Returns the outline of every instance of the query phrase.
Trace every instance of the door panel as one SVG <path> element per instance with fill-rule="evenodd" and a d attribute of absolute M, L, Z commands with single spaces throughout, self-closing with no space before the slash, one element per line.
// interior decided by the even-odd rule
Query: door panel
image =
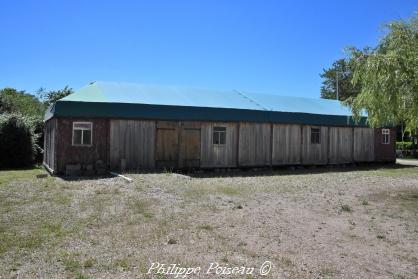
<path fill-rule="evenodd" d="M 162 128 L 158 127 L 157 130 L 156 155 L 156 160 L 157 168 L 176 168 L 178 165 L 179 151 L 179 147 L 178 140 L 179 142 L 178 133 L 178 128 Z"/>
<path fill-rule="evenodd" d="M 200 167 L 200 141 L 201 133 L 200 129 L 190 128 L 185 128 L 182 130 L 181 143 L 181 152 L 180 167 L 184 167 L 188 168 L 193 167 Z"/>

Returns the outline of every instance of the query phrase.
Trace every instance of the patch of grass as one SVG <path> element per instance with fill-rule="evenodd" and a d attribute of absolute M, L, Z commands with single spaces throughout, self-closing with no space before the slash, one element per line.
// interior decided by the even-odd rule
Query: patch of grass
<path fill-rule="evenodd" d="M 154 216 L 150 209 L 153 203 L 153 200 L 149 199 L 139 199 L 141 200 L 136 200 L 132 201 L 131 206 L 131 208 L 135 214 L 139 214 L 143 216 L 144 218 L 149 219 L 153 218 Z"/>
<path fill-rule="evenodd" d="M 399 177 L 418 177 L 418 167 L 407 167 L 405 166 L 403 167 L 383 168 L 378 170 L 369 172 L 370 173 L 374 175 L 380 176 Z"/>
<path fill-rule="evenodd" d="M 367 200 L 362 200 L 362 205 L 366 206 L 370 204 L 369 203 Z"/>
<path fill-rule="evenodd" d="M 211 225 L 207 224 L 203 224 L 205 225 L 199 225 L 197 228 L 201 230 L 213 231 L 214 229 Z"/>
<path fill-rule="evenodd" d="M 386 236 L 383 234 L 377 234 L 377 236 L 375 236 L 379 239 L 383 239 L 381 240 L 386 239 Z"/>
<path fill-rule="evenodd" d="M 121 268 L 124 270 L 128 270 L 129 266 L 128 260 L 124 258 L 122 259 L 118 259 L 114 262 L 114 266 L 116 267 L 120 267 Z"/>
<path fill-rule="evenodd" d="M 17 170 L 1 170 L 0 173 L 0 186 L 5 185 L 12 181 L 15 182 L 28 180 L 32 180 L 36 179 L 36 176 L 42 174 L 47 174 L 47 172 L 41 167 L 34 167 L 36 168 Z"/>
<path fill-rule="evenodd" d="M 173 244 L 177 244 L 177 240 L 176 240 L 172 238 L 171 237 L 168 241 L 168 244 L 173 245 Z"/>
<path fill-rule="evenodd" d="M 238 187 L 228 186 L 217 186 L 216 189 L 216 191 L 222 194 L 230 196 L 239 195 L 241 192 Z"/>
<path fill-rule="evenodd" d="M 66 270 L 73 272 L 74 272 L 82 268 L 82 264 L 77 260 L 69 256 L 68 256 L 64 258 L 63 257 L 62 262 Z"/>
<path fill-rule="evenodd" d="M 324 266 L 323 268 L 322 266 L 319 272 L 320 276 L 323 278 L 332 278 L 336 275 L 336 271 L 335 269 L 330 267 Z"/>
<path fill-rule="evenodd" d="M 85 260 L 83 264 L 84 268 L 92 268 L 96 262 L 96 260 L 92 258 L 88 258 L 90 259 Z"/>
<path fill-rule="evenodd" d="M 350 206 L 346 204 L 342 205 L 341 204 L 340 210 L 343 212 L 352 212 L 352 210 Z"/>

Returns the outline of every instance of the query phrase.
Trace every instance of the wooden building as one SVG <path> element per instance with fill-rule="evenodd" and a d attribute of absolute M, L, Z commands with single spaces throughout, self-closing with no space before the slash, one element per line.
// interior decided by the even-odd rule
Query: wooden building
<path fill-rule="evenodd" d="M 221 168 L 340 164 L 359 162 L 395 162 L 395 132 L 393 128 L 374 129 L 367 127 L 367 118 L 363 117 L 358 123 L 354 122 L 349 109 L 334 100 L 315 99 L 259 94 L 235 91 L 216 91 L 107 82 L 94 82 L 57 102 L 45 115 L 45 143 L 44 164 L 52 173 L 63 174 L 77 167 L 81 173 L 93 173 L 99 170 L 147 170 L 169 168 Z"/>

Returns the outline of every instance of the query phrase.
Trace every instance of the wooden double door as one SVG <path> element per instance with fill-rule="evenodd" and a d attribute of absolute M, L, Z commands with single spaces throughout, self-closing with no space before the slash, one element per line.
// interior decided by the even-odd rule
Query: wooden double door
<path fill-rule="evenodd" d="M 158 121 L 156 127 L 156 168 L 196 168 L 200 166 L 201 133 L 200 123 L 194 122 L 180 122 Z"/>

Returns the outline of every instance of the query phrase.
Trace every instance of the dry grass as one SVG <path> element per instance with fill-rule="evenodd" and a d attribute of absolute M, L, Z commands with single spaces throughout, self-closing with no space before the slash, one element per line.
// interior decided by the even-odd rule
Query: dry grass
<path fill-rule="evenodd" d="M 270 277 L 313 278 L 417 278 L 418 271 L 418 168 L 386 168 L 374 170 L 351 170 L 324 172 L 320 170 L 292 172 L 275 171 L 244 172 L 221 174 L 217 173 L 188 176 L 169 172 L 158 174 L 129 174 L 135 181 L 130 184 L 119 178 L 108 178 L 67 181 L 56 177 L 36 178 L 43 170 L 0 171 L 0 278 L 31 278 L 35 277 L 56 278 L 108 278 L 145 277 L 151 262 L 176 263 L 182 266 L 200 266 L 206 269 L 211 262 L 232 266 L 258 267 L 267 259 L 274 264 Z"/>

